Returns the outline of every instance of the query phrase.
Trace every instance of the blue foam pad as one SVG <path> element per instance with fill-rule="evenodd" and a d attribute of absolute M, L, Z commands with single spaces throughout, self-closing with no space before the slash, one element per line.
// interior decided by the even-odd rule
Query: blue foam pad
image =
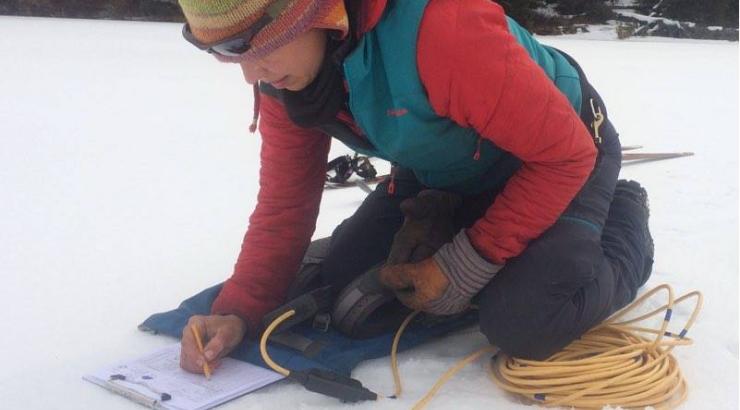
<path fill-rule="evenodd" d="M 306 357 L 299 351 L 271 342 L 268 348 L 271 358 L 282 366 L 292 370 L 301 370 L 313 368 L 332 370 L 344 375 L 349 376 L 353 368 L 363 361 L 389 355 L 395 331 L 369 339 L 352 339 L 331 328 L 325 332 L 313 328 L 308 324 L 300 324 L 292 328 L 293 332 L 320 343 L 324 346 L 312 357 Z M 183 301 L 178 308 L 166 312 L 154 314 L 148 318 L 138 327 L 142 330 L 180 338 L 183 330 L 190 316 L 198 314 L 203 315 L 209 314 L 212 303 L 220 291 L 222 284 L 209 288 Z M 471 325 L 477 322 L 477 313 L 472 311 L 460 317 L 431 325 L 420 320 L 414 321 L 405 331 L 399 343 L 399 351 L 408 349 L 451 332 Z M 246 340 L 229 356 L 267 368 L 260 355 L 258 341 Z"/>

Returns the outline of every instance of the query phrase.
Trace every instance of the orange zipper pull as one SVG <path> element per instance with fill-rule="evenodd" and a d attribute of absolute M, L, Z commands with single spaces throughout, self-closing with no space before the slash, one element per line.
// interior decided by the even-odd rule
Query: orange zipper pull
<path fill-rule="evenodd" d="M 387 188 L 387 191 L 389 195 L 394 195 L 395 193 L 395 167 L 392 167 L 390 176 L 391 178 Z"/>
<path fill-rule="evenodd" d="M 482 137 L 479 137 L 477 141 L 477 147 L 475 152 L 473 156 L 473 159 L 477 161 L 478 160 L 480 159 L 480 155 L 481 143 Z"/>

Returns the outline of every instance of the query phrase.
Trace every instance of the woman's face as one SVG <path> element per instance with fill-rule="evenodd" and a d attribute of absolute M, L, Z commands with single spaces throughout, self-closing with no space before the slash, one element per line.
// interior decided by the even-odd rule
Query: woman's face
<path fill-rule="evenodd" d="M 324 58 L 326 43 L 326 29 L 311 29 L 301 35 L 291 42 L 260 59 L 255 61 L 244 61 L 240 62 L 246 81 L 251 84 L 261 81 L 271 84 L 275 88 L 296 91 L 302 90 L 316 78 Z"/>

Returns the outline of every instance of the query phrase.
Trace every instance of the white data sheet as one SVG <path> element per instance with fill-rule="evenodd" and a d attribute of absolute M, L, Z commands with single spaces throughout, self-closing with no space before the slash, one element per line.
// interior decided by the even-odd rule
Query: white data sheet
<path fill-rule="evenodd" d="M 141 358 L 125 363 L 103 369 L 82 378 L 149 407 L 176 410 L 203 410 L 211 408 L 242 395 L 284 378 L 280 374 L 248 363 L 229 358 L 225 358 L 208 381 L 203 375 L 190 374 L 179 367 L 180 344 L 178 343 Z"/>

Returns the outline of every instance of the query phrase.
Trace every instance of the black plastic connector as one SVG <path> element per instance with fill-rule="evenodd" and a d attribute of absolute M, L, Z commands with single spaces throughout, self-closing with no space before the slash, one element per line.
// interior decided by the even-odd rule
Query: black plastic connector
<path fill-rule="evenodd" d="M 344 402 L 356 402 L 373 400 L 377 400 L 378 396 L 377 394 L 362 386 L 361 382 L 355 379 L 343 376 L 330 371 L 313 368 L 308 370 L 290 372 L 289 378 L 302 384 L 307 390 L 336 398 Z"/>

